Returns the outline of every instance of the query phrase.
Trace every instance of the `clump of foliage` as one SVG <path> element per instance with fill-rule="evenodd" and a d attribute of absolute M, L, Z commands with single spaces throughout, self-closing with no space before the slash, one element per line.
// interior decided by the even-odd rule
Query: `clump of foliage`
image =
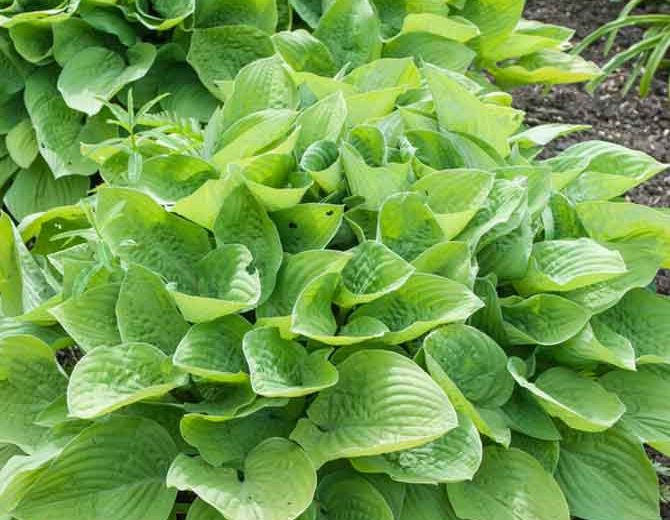
<path fill-rule="evenodd" d="M 649 93 L 653 79 L 663 69 L 668 69 L 669 61 L 667 57 L 670 46 L 670 13 L 632 14 L 646 0 L 630 0 L 623 8 L 618 18 L 602 26 L 585 38 L 574 50 L 575 55 L 580 53 L 604 36 L 608 36 L 604 53 L 609 54 L 615 42 L 618 32 L 623 28 L 630 27 L 645 28 L 644 35 L 639 42 L 613 56 L 602 68 L 602 74 L 589 82 L 588 87 L 591 91 L 595 91 L 605 80 L 610 74 L 630 62 L 632 67 L 623 89 L 624 95 L 634 86 L 639 78 L 639 96 L 646 97 Z"/>
<path fill-rule="evenodd" d="M 642 444 L 670 454 L 670 346 L 670 300 L 648 289 L 659 267 L 670 267 L 670 215 L 618 199 L 623 193 L 667 168 L 646 154 L 596 140 L 578 144 L 547 160 L 537 156 L 551 139 L 585 128 L 579 125 L 523 126 L 523 113 L 510 106 L 510 97 L 476 75 L 404 56 L 365 55 L 346 67 L 366 44 L 370 29 L 386 24 L 365 0 L 328 2 L 312 38 L 307 31 L 274 35 L 285 50 L 246 60 L 210 49 L 257 29 L 198 29 L 172 35 L 190 43 L 188 59 L 216 100 L 208 117 L 155 109 L 178 99 L 196 108 L 201 94 L 155 96 L 170 76 L 161 72 L 148 87 L 137 79 L 123 97 L 74 96 L 80 106 L 97 107 L 119 132 L 82 145 L 82 155 L 104 182 L 82 200 L 30 214 L 16 224 L 6 212 L 0 219 L 0 516 L 20 520 L 161 520 L 185 517 L 189 520 L 491 520 L 568 520 L 571 514 L 587 520 L 657 520 L 659 496 L 655 473 Z M 68 374 L 55 356 L 75 347 L 80 353 Z M 476 13 L 515 2 L 482 1 L 465 4 Z M 248 58 L 258 38 L 230 45 Z M 327 65 L 340 50 L 343 54 L 328 72 L 305 69 Z M 234 10 L 208 11 L 225 18 Z M 53 95 L 36 105 L 61 102 Z M 45 163 L 54 157 L 38 147 Z"/>
<path fill-rule="evenodd" d="M 111 116 L 104 104 L 118 96 L 124 101 L 131 85 L 140 105 L 161 94 L 168 94 L 153 108 L 177 118 L 207 122 L 218 104 L 226 99 L 229 87 L 240 68 L 252 61 L 278 53 L 295 72 L 331 77 L 381 57 L 414 57 L 419 61 L 464 73 L 468 68 L 485 83 L 484 69 L 505 84 L 584 82 L 599 73 L 595 65 L 565 53 L 572 30 L 521 19 L 523 0 L 433 0 L 418 2 L 407 0 L 253 0 L 49 0 L 4 2 L 0 0 L 0 137 L 0 175 L 0 198 L 15 219 L 79 200 L 91 187 L 90 177 L 97 171 L 96 163 L 80 151 L 80 142 L 94 144 L 117 135 L 117 129 L 105 123 Z"/>

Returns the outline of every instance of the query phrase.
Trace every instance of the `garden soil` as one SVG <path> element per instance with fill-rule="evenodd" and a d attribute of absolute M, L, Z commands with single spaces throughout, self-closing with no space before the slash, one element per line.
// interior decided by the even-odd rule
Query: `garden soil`
<path fill-rule="evenodd" d="M 548 94 L 540 87 L 525 87 L 514 91 L 515 106 L 527 112 L 527 121 L 532 124 L 550 123 L 585 123 L 593 126 L 590 131 L 566 137 L 553 143 L 545 153 L 551 155 L 587 138 L 611 141 L 646 152 L 662 162 L 670 163 L 670 102 L 668 98 L 668 71 L 656 79 L 649 95 L 642 100 L 633 89 L 623 97 L 621 90 L 629 69 L 623 68 L 611 76 L 592 96 L 580 85 L 555 86 Z M 616 18 L 624 2 L 614 2 L 610 0 L 526 0 L 525 18 L 572 27 L 576 30 L 575 41 L 579 41 L 603 24 Z M 627 194 L 628 200 L 656 207 L 670 207 L 670 169 Z M 643 30 L 633 28 L 622 30 L 617 38 L 613 52 L 628 48 L 640 39 Z M 670 492 L 670 476 L 666 473 L 670 466 L 670 459 L 650 449 L 650 455 L 657 465 L 667 468 L 664 475 L 658 475 L 666 497 Z M 602 65 L 609 59 L 603 56 L 603 40 L 584 51 L 584 57 Z M 670 295 L 670 270 L 660 272 L 656 281 L 659 292 Z M 645 8 L 646 12 L 670 11 L 670 3 L 661 0 L 656 5 L 650 1 Z M 661 503 L 662 520 L 670 520 L 670 502 Z"/>

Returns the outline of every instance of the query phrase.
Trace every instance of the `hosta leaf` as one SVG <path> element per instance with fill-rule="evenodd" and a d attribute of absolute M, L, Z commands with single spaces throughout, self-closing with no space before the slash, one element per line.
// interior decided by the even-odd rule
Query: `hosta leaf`
<path fill-rule="evenodd" d="M 544 372 L 532 383 L 526 379 L 526 369 L 523 361 L 518 358 L 511 358 L 508 364 L 508 368 L 518 385 L 530 391 L 544 409 L 551 415 L 559 418 L 572 428 L 580 430 L 593 432 L 602 431 L 614 425 L 621 417 L 625 411 L 625 407 L 615 394 L 608 392 L 599 384 L 569 369 L 561 367 L 554 367 Z M 590 397 L 584 400 L 585 395 Z"/>
<path fill-rule="evenodd" d="M 404 31 L 385 43 L 382 54 L 386 58 L 392 58 L 413 57 L 421 62 L 429 63 L 436 66 L 461 73 L 465 73 L 476 56 L 475 52 L 462 43 L 433 32 L 418 30 Z M 446 18 L 438 17 L 445 20 Z"/>
<path fill-rule="evenodd" d="M 176 454 L 175 444 L 166 431 L 156 423 L 148 419 L 131 417 L 114 417 L 107 421 L 90 426 L 77 436 L 39 477 L 18 506 L 15 515 L 28 520 L 56 520 L 66 516 L 74 520 L 102 520 L 120 514 L 127 518 L 142 520 L 162 520 L 169 514 L 176 496 L 176 492 L 165 487 L 165 478 L 169 464 Z M 63 482 L 68 482 L 69 486 L 63 487 Z"/>
<path fill-rule="evenodd" d="M 3 247 L 0 251 L 0 306 L 3 316 L 18 316 L 24 313 L 37 309 L 46 301 L 53 297 L 57 292 L 35 259 L 31 256 L 18 231 L 14 226 L 9 215 L 2 213 L 0 217 L 0 237 Z"/>
<path fill-rule="evenodd" d="M 421 272 L 438 275 L 453 280 L 469 287 L 473 286 L 476 275 L 476 269 L 472 262 L 470 249 L 465 242 L 455 242 L 443 242 L 431 247 L 427 249 L 412 261 L 412 265 L 416 268 L 417 272 Z"/>
<path fill-rule="evenodd" d="M 356 309 L 350 319 L 373 317 L 385 324 L 391 330 L 383 337 L 386 343 L 397 344 L 414 339 L 439 325 L 464 320 L 484 304 L 466 287 L 456 282 L 435 275 L 415 273 L 399 289 Z"/>
<path fill-rule="evenodd" d="M 670 299 L 662 295 L 658 295 L 643 289 L 633 289 L 625 295 L 618 304 L 599 316 L 603 323 L 615 332 L 629 340 L 634 349 L 638 364 L 651 363 L 659 363 L 670 364 L 670 348 L 664 339 L 667 334 L 666 330 L 670 324 L 667 317 L 670 313 Z"/>
<path fill-rule="evenodd" d="M 381 49 L 380 22 L 374 9 L 368 0 L 335 0 L 322 16 L 314 32 L 314 36 L 323 42 L 329 49 L 335 58 L 336 64 L 340 67 L 348 63 L 355 67 L 379 58 Z"/>
<path fill-rule="evenodd" d="M 173 353 L 177 345 L 188 329 L 188 325 L 179 313 L 175 304 L 160 277 L 145 268 L 138 265 L 130 265 L 127 271 L 121 287 L 116 305 L 117 322 L 122 342 L 142 342 L 152 344 L 168 354 Z"/>
<path fill-rule="evenodd" d="M 91 160 L 82 156 L 80 150 L 80 142 L 97 142 L 114 136 L 115 131 L 100 118 L 92 118 L 86 121 L 84 115 L 68 107 L 57 89 L 57 69 L 50 67 L 41 67 L 27 78 L 24 96 L 25 106 L 34 129 L 41 154 L 51 169 L 55 178 L 71 175 L 90 175 L 97 170 L 97 165 Z"/>
<path fill-rule="evenodd" d="M 40 158 L 31 163 L 31 167 L 19 171 L 4 197 L 5 204 L 16 220 L 20 221 L 29 215 L 41 212 L 56 207 L 75 203 L 86 196 L 90 183 L 87 177 L 75 175 L 55 179 L 46 163 Z"/>
<path fill-rule="evenodd" d="M 648 286 L 653 280 L 663 261 L 662 255 L 653 241 L 641 240 L 633 240 L 629 242 L 607 242 L 602 244 L 610 250 L 619 252 L 626 265 L 627 272 L 617 277 L 585 287 L 564 293 L 564 296 L 595 313 L 599 313 L 615 305 L 630 289 Z"/>
<path fill-rule="evenodd" d="M 587 310 L 567 299 L 554 294 L 538 294 L 526 299 L 518 297 L 511 297 L 501 301 L 501 308 L 507 340 L 512 344 L 529 345 L 527 344 L 555 345 L 568 340 L 577 334 L 586 324 L 591 316 Z"/>
<path fill-rule="evenodd" d="M 360 66 L 351 71 L 345 78 L 345 81 L 355 86 L 360 92 L 367 92 L 396 87 L 416 88 L 420 87 L 420 73 L 414 62 L 411 58 L 383 58 Z"/>
<path fill-rule="evenodd" d="M 378 350 L 365 350 L 353 354 L 338 366 L 339 380 L 336 385 L 320 392 L 307 410 L 308 419 L 301 419 L 291 437 L 303 446 L 316 466 L 337 458 L 381 454 L 415 447 L 434 440 L 456 427 L 457 423 L 456 415 L 447 397 L 437 385 L 412 361 L 396 353 Z M 411 422 L 406 420 L 409 414 L 414 418 Z M 400 416 L 406 419 L 398 422 Z"/>
<path fill-rule="evenodd" d="M 268 327 L 255 330 L 245 334 L 243 348 L 245 357 L 249 366 L 252 387 L 257 394 L 267 397 L 296 397 L 320 391 L 337 383 L 339 373 L 328 360 L 330 349 L 323 349 L 308 353 L 303 346 L 294 341 L 282 339 L 278 329 Z"/>
<path fill-rule="evenodd" d="M 248 370 L 242 350 L 242 341 L 245 334 L 251 330 L 251 324 L 239 315 L 229 315 L 210 322 L 194 324 L 179 343 L 173 357 L 173 363 L 180 369 L 190 373 L 213 381 L 228 382 L 246 381 Z"/>
<path fill-rule="evenodd" d="M 590 520 L 630 520 L 634 519 L 647 520 L 659 520 L 658 489 L 656 476 L 642 446 L 615 428 L 601 433 L 583 433 L 565 429 L 563 433 L 559 463 L 556 473 L 556 477 L 568 501 L 572 514 Z"/>
<path fill-rule="evenodd" d="M 428 204 L 435 213 L 435 216 L 448 240 L 459 234 L 484 204 L 496 178 L 491 173 L 480 170 L 462 170 L 452 169 L 437 172 L 424 176 L 413 185 L 412 189 L 426 194 Z"/>
<path fill-rule="evenodd" d="M 340 306 L 349 307 L 374 300 L 398 288 L 404 284 L 414 271 L 413 267 L 380 243 L 371 241 L 365 241 L 351 250 L 352 256 L 347 263 L 341 273 L 342 281 L 339 291 L 336 296 L 335 300 Z"/>
<path fill-rule="evenodd" d="M 478 51 L 486 59 L 497 50 L 499 45 L 503 43 L 514 30 L 521 18 L 524 6 L 523 0 L 478 0 L 474 2 L 467 2 L 462 14 L 465 18 L 475 24 L 480 29 L 480 35 L 475 41 Z"/>
<path fill-rule="evenodd" d="M 513 433 L 511 447 L 519 449 L 533 456 L 544 468 L 548 473 L 553 474 L 557 467 L 560 454 L 560 443 L 556 441 L 541 440 L 519 433 Z"/>
<path fill-rule="evenodd" d="M 164 276 L 168 282 L 177 283 L 177 289 L 194 286 L 193 265 L 210 251 L 209 239 L 205 230 L 166 211 L 148 196 L 134 190 L 119 188 L 107 188 L 98 192 L 96 214 L 96 222 L 98 231 L 111 250 L 123 260 L 139 264 Z"/>
<path fill-rule="evenodd" d="M 415 32 L 429 32 L 462 43 L 470 40 L 480 34 L 479 28 L 475 24 L 464 18 L 456 16 L 452 17 L 441 16 L 433 12 L 422 12 L 405 16 L 402 26 L 402 33 Z"/>
<path fill-rule="evenodd" d="M 288 437 L 295 425 L 295 419 L 282 408 L 268 407 L 247 416 L 221 421 L 210 420 L 206 417 L 188 413 L 181 421 L 181 433 L 187 442 L 197 448 L 203 459 L 214 466 L 227 465 L 241 466 L 247 454 L 256 446 L 265 440 L 272 437 Z"/>
<path fill-rule="evenodd" d="M 256 0 L 249 2 L 242 0 L 199 0 L 196 4 L 194 19 L 196 27 L 201 28 L 244 24 L 255 26 L 266 32 L 271 33 L 275 30 L 278 16 L 276 2 L 269 0 Z"/>
<path fill-rule="evenodd" d="M 291 333 L 300 334 L 329 345 L 347 345 L 381 337 L 390 329 L 383 323 L 374 317 L 365 316 L 359 320 L 353 315 L 346 325 L 339 327 L 333 312 L 331 304 L 337 294 L 340 277 L 335 273 L 328 273 L 315 278 L 305 287 L 296 300 L 291 319 Z"/>
<path fill-rule="evenodd" d="M 582 238 L 575 240 L 548 240 L 534 244 L 530 258 L 529 268 L 524 278 L 514 284 L 520 294 L 530 294 L 542 292 L 565 292 L 607 280 L 626 273 L 626 266 L 620 254 L 616 251 L 610 250 L 589 239 Z"/>
<path fill-rule="evenodd" d="M 470 419 L 466 415 L 458 414 L 459 426 L 438 439 L 422 446 L 406 450 L 369 457 L 362 457 L 351 459 L 352 465 L 359 471 L 366 473 L 385 473 L 391 476 L 395 481 L 419 484 L 434 484 L 446 482 L 456 482 L 472 479 L 480 465 L 482 457 L 482 446 L 478 431 Z"/>
<path fill-rule="evenodd" d="M 172 370 L 166 355 L 157 348 L 145 343 L 125 343 L 117 346 L 100 347 L 88 353 L 75 367 L 68 388 L 68 406 L 71 416 L 88 419 L 100 416 L 144 399 L 160 397 L 174 388 L 185 384 L 186 379 L 177 372 Z"/>
<path fill-rule="evenodd" d="M 168 486 L 192 490 L 226 517 L 232 520 L 244 520 L 252 515 L 261 520 L 280 520 L 297 518 L 310 505 L 316 486 L 316 474 L 308 458 L 300 447 L 285 439 L 271 438 L 261 443 L 248 454 L 244 462 L 243 471 L 240 478 L 236 469 L 226 468 L 216 468 L 198 459 L 192 459 L 182 454 L 173 462 L 167 477 Z"/>
<path fill-rule="evenodd" d="M 405 485 L 406 491 L 401 514 L 398 520 L 434 520 L 438 519 L 445 520 L 458 520 L 447 498 L 447 494 L 443 488 L 432 485 Z"/>
<path fill-rule="evenodd" d="M 529 391 L 517 386 L 509 401 L 504 405 L 502 409 L 505 416 L 505 421 L 511 429 L 524 435 L 536 439 L 550 441 L 560 440 L 561 436 L 550 416 L 546 413 Z"/>
<path fill-rule="evenodd" d="M 502 349 L 487 335 L 470 326 L 458 324 L 452 324 L 435 330 L 424 341 L 424 349 L 445 371 L 448 376 L 458 387 L 467 399 L 477 405 L 490 408 L 494 408 L 505 403 L 511 395 L 514 383 L 507 370 L 507 357 Z"/>
<path fill-rule="evenodd" d="M 187 58 L 190 65 L 194 68 L 204 85 L 216 96 L 220 94 L 214 82 L 224 80 L 232 80 L 243 67 L 257 59 L 268 57 L 275 53 L 269 35 L 259 29 L 246 24 L 220 26 L 195 30 L 192 37 Z"/>
<path fill-rule="evenodd" d="M 333 76 L 337 71 L 333 56 L 326 46 L 319 40 L 315 38 L 308 32 L 303 29 L 298 29 L 293 31 L 285 31 L 277 33 L 272 36 L 272 40 L 277 50 L 284 60 L 296 71 L 303 71 L 325 76 Z"/>
<path fill-rule="evenodd" d="M 398 255 L 408 261 L 412 261 L 425 250 L 447 239 L 437 218 L 419 193 L 406 192 L 389 196 L 383 203 L 379 215 L 377 231 L 377 239 Z"/>
<path fill-rule="evenodd" d="M 341 271 L 350 258 L 349 254 L 333 250 L 312 250 L 285 257 L 284 261 L 278 273 L 276 286 L 274 291 L 268 300 L 257 308 L 257 315 L 262 318 L 282 316 L 290 316 L 293 307 L 303 289 L 313 280 L 318 277 L 333 272 L 337 273 Z"/>
<path fill-rule="evenodd" d="M 50 24 L 41 22 L 37 20 L 18 24 L 9 27 L 9 35 L 14 44 L 17 53 L 28 62 L 37 64 L 44 63 L 52 53 L 53 47 L 53 38 Z"/>
<path fill-rule="evenodd" d="M 642 367 L 639 372 L 632 372 L 617 370 L 605 374 L 599 381 L 607 390 L 616 394 L 625 405 L 626 411 L 620 422 L 621 427 L 645 443 L 670 441 L 670 407 L 667 397 L 670 386 L 670 380 Z"/>
<path fill-rule="evenodd" d="M 38 155 L 38 146 L 34 130 L 32 127 L 29 119 L 24 119 L 10 130 L 7 134 L 5 140 L 8 154 L 17 165 L 22 168 L 28 168 Z"/>
<path fill-rule="evenodd" d="M 512 87 L 526 84 L 539 83 L 550 85 L 564 83 L 577 83 L 590 80 L 602 74 L 601 71 L 595 63 L 585 60 L 581 57 L 551 49 L 545 49 L 522 57 L 508 66 L 500 68 L 494 68 L 491 72 L 494 76 L 497 83 L 506 87 Z"/>
<path fill-rule="evenodd" d="M 103 106 L 104 101 L 109 100 L 128 83 L 138 80 L 146 74 L 153 63 L 157 52 L 153 45 L 145 43 L 139 43 L 128 49 L 127 59 L 113 51 L 102 47 L 87 47 L 76 54 L 66 63 L 58 78 L 58 88 L 68 106 L 91 115 L 97 114 Z"/>
<path fill-rule="evenodd" d="M 196 278 L 192 287 L 180 292 L 173 292 L 174 299 L 185 319 L 195 323 L 210 321 L 255 306 L 261 295 L 261 283 L 258 272 L 253 265 L 254 259 L 246 246 L 239 244 L 219 245 L 194 265 Z"/>
<path fill-rule="evenodd" d="M 89 351 L 102 345 L 115 345 L 121 342 L 115 309 L 121 285 L 113 283 L 97 286 L 67 300 L 49 311 L 66 331 L 84 351 Z"/>
<path fill-rule="evenodd" d="M 449 497 L 457 516 L 471 520 L 485 520 L 491 518 L 503 520 L 568 520 L 570 516 L 567 502 L 554 478 L 545 470 L 535 458 L 517 449 L 507 449 L 489 446 L 485 451 L 482 466 L 473 481 L 447 485 Z"/>
<path fill-rule="evenodd" d="M 434 98 L 438 120 L 442 127 L 451 131 L 461 132 L 483 140 L 493 147 L 502 156 L 507 156 L 510 150 L 506 139 L 514 133 L 522 121 L 523 113 L 512 108 L 489 104 L 481 101 L 460 84 L 456 74 L 428 65 L 423 68 Z"/>
<path fill-rule="evenodd" d="M 0 338 L 0 442 L 15 444 L 28 453 L 32 453 L 48 432 L 48 429 L 34 423 L 39 414 L 55 399 L 62 395 L 66 389 L 67 379 L 57 363 L 50 347 L 35 337 L 22 335 Z"/>
<path fill-rule="evenodd" d="M 394 520 L 393 512 L 381 492 L 371 483 L 361 476 L 352 471 L 342 470 L 330 474 L 323 478 L 319 484 L 316 497 L 320 506 L 318 519 L 329 520 L 342 520 L 346 518 L 353 520 L 363 520 L 372 517 L 381 520 Z"/>
<path fill-rule="evenodd" d="M 235 80 L 232 94 L 226 101 L 223 111 L 224 123 L 228 125 L 254 112 L 267 109 L 296 109 L 298 102 L 298 94 L 292 78 L 288 71 L 278 57 L 255 60 L 241 69 Z"/>
<path fill-rule="evenodd" d="M 652 208 L 631 203 L 598 201 L 580 203 L 576 207 L 579 218 L 590 236 L 596 240 L 616 242 L 645 239 L 656 241 L 663 256 L 663 267 L 670 267 L 670 214 Z"/>
<path fill-rule="evenodd" d="M 342 164 L 352 195 L 359 195 L 365 199 L 364 207 L 368 209 L 378 209 L 388 196 L 407 190 L 411 183 L 411 171 L 410 164 L 393 163 L 379 167 L 372 167 L 368 166 L 358 152 L 349 144 L 345 144 L 342 148 L 341 154 Z"/>
<path fill-rule="evenodd" d="M 342 222 L 344 208 L 340 205 L 316 203 L 303 203 L 271 213 L 270 216 L 278 230 L 284 251 L 288 253 L 298 253 L 309 250 L 324 249 L 331 241 L 337 232 Z"/>
<path fill-rule="evenodd" d="M 214 234 L 218 244 L 243 244 L 251 253 L 260 278 L 261 292 L 259 304 L 264 302 L 270 295 L 274 287 L 277 275 L 282 259 L 282 248 L 279 235 L 274 224 L 260 204 L 245 185 L 240 185 L 229 193 L 222 202 L 223 206 L 214 224 Z"/>

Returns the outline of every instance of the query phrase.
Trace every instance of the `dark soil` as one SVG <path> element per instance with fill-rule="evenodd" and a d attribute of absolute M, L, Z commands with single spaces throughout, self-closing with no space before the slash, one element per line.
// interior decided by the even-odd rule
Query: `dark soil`
<path fill-rule="evenodd" d="M 622 96 L 622 88 L 629 69 L 623 68 L 607 79 L 592 96 L 581 85 L 556 86 L 547 94 L 542 87 L 528 87 L 516 90 L 514 94 L 516 106 L 526 111 L 528 122 L 534 124 L 553 122 L 584 123 L 592 125 L 592 130 L 564 138 L 550 145 L 545 153 L 554 154 L 575 143 L 587 139 L 600 139 L 614 142 L 643 151 L 666 163 L 670 163 L 670 102 L 668 98 L 668 76 L 666 72 L 657 77 L 649 95 L 642 100 L 633 88 L 626 96 Z M 603 24 L 616 18 L 623 3 L 609 0 L 527 0 L 525 18 L 568 26 L 576 30 L 574 41 L 578 41 Z M 670 207 L 670 169 L 628 193 L 627 198 L 638 203 L 659 207 Z M 635 28 L 621 30 L 612 52 L 616 52 L 629 47 L 641 38 L 642 30 Z M 584 57 L 602 65 L 609 59 L 603 55 L 604 40 L 589 47 L 584 53 Z M 670 295 L 670 271 L 664 270 L 659 273 L 656 282 L 659 292 Z M 662 2 L 655 5 L 651 1 L 644 10 L 651 11 L 668 11 L 670 3 Z"/>

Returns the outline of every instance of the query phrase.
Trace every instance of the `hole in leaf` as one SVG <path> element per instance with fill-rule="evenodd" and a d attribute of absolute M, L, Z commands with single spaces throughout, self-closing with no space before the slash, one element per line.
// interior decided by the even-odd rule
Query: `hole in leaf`
<path fill-rule="evenodd" d="M 326 212 L 326 216 L 332 216 L 334 214 L 334 210 L 329 210 Z"/>
<path fill-rule="evenodd" d="M 298 227 L 296 223 L 294 222 L 289 222 L 288 227 L 291 229 L 296 229 Z"/>
<path fill-rule="evenodd" d="M 237 478 L 239 482 L 244 482 L 245 480 L 245 475 L 243 471 L 238 469 L 237 472 Z"/>

